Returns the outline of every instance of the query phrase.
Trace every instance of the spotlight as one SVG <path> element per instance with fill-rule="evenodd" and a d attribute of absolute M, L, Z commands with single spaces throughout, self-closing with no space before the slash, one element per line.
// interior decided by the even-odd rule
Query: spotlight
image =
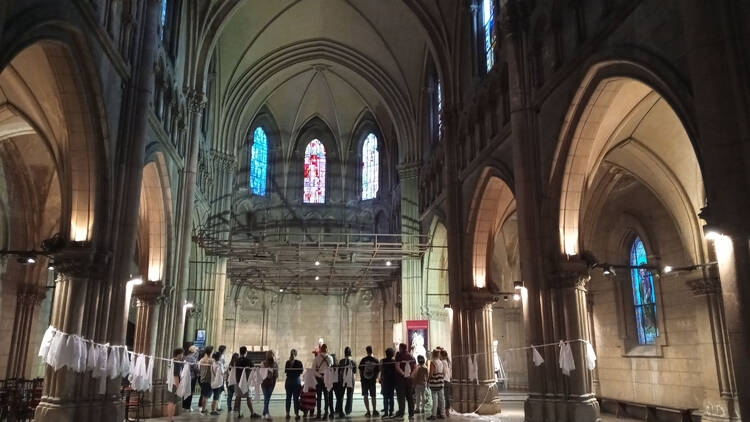
<path fill-rule="evenodd" d="M 318 281 L 320 278 L 320 276 L 315 276 L 315 280 Z"/>
<path fill-rule="evenodd" d="M 666 274 L 671 272 L 673 271 L 673 267 L 668 265 L 663 268 L 663 272 Z"/>
<path fill-rule="evenodd" d="M 282 293 L 285 291 L 283 290 L 285 289 L 281 288 L 280 287 L 279 292 L 283 292 Z"/>
<path fill-rule="evenodd" d="M 26 258 L 26 263 L 32 264 L 36 262 L 35 258 L 31 256 L 27 257 Z"/>
<path fill-rule="evenodd" d="M 504 295 L 503 298 L 504 301 L 508 301 L 509 298 L 508 295 Z"/>
<path fill-rule="evenodd" d="M 611 265 L 609 266 L 604 267 L 603 272 L 604 275 L 616 275 L 616 271 Z"/>
<path fill-rule="evenodd" d="M 386 261 L 386 266 L 390 266 L 392 265 L 391 261 Z"/>
<path fill-rule="evenodd" d="M 50 263 L 48 266 L 48 270 L 52 271 L 53 270 L 55 269 L 54 263 Z"/>
<path fill-rule="evenodd" d="M 192 302 L 188 302 L 186 301 L 183 307 L 186 309 L 189 309 L 194 307 L 193 303 Z"/>
<path fill-rule="evenodd" d="M 520 290 L 523 286 L 523 282 L 521 281 L 514 281 L 513 283 L 515 291 L 516 290 Z"/>
<path fill-rule="evenodd" d="M 719 239 L 723 236 L 722 234 L 714 230 L 710 230 L 705 233 L 705 238 L 708 240 L 715 241 Z"/>
<path fill-rule="evenodd" d="M 320 265 L 320 261 L 318 261 L 316 260 L 314 264 L 315 266 L 319 266 Z"/>
<path fill-rule="evenodd" d="M 513 294 L 513 300 L 515 301 L 519 301 L 521 299 L 521 295 L 517 293 Z"/>

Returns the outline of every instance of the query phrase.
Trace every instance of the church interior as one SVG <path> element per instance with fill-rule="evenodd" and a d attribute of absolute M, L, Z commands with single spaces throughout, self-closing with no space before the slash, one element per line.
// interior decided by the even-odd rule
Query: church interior
<path fill-rule="evenodd" d="M 170 420 L 173 406 L 176 420 L 236 420 L 226 403 L 230 381 L 221 382 L 221 413 L 212 419 L 196 413 L 201 388 L 190 386 L 188 407 L 172 401 L 183 380 L 174 350 L 226 346 L 221 362 L 245 346 L 257 365 L 273 350 L 281 369 L 292 348 L 306 371 L 315 366 L 323 342 L 336 363 L 348 348 L 357 363 L 370 345 L 377 360 L 403 343 L 428 361 L 434 348 L 447 351 L 452 369 L 443 396 L 454 420 L 593 422 L 622 420 L 740 422 L 750 415 L 750 355 L 750 267 L 750 5 L 736 0 L 0 0 L 0 338 L 0 420 L 73 421 Z M 287 375 L 280 369 L 270 414 L 282 418 Z M 353 419 L 365 420 L 357 373 Z"/>

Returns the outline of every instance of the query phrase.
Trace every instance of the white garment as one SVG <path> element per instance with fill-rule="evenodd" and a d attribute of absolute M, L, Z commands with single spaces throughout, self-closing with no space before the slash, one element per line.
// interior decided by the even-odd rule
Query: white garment
<path fill-rule="evenodd" d="M 46 356 L 46 363 L 50 366 L 56 371 L 62 366 L 59 364 L 60 358 L 59 360 L 60 353 L 65 341 L 64 335 L 61 331 L 56 331 L 50 345 L 50 347 Z"/>
<path fill-rule="evenodd" d="M 153 378 L 154 360 L 156 360 L 152 357 L 149 361 L 146 371 L 146 375 L 145 390 L 149 392 L 152 388 L 153 384 Z M 145 356 L 144 359 L 145 361 Z"/>
<path fill-rule="evenodd" d="M 592 344 L 588 341 L 586 341 L 586 359 L 587 367 L 590 371 L 596 368 L 596 363 L 597 357 Z"/>
<path fill-rule="evenodd" d="M 174 383 L 174 376 L 173 372 L 174 368 L 174 361 L 170 360 L 169 359 L 167 366 L 167 391 L 169 392 L 173 392 L 173 386 L 175 386 L 176 387 Z"/>
<path fill-rule="evenodd" d="M 107 361 L 107 376 L 111 379 L 117 378 L 120 374 L 120 347 L 110 347 L 110 354 Z"/>
<path fill-rule="evenodd" d="M 242 374 L 239 381 L 237 385 L 239 389 L 242 394 L 243 395 L 247 393 L 249 388 L 248 379 L 247 377 L 248 369 L 242 369 Z"/>
<path fill-rule="evenodd" d="M 87 356 L 86 371 L 93 371 L 97 367 L 98 353 L 97 353 L 99 348 L 92 342 L 91 342 L 88 349 Z"/>
<path fill-rule="evenodd" d="M 441 358 L 441 362 L 443 366 L 444 381 L 450 382 L 452 377 L 452 364 L 450 360 L 442 360 Z"/>
<path fill-rule="evenodd" d="M 87 367 L 87 362 L 88 350 L 85 339 L 79 336 L 77 336 L 78 351 L 79 355 L 77 361 L 77 368 L 78 368 L 77 372 L 82 373 L 86 371 Z"/>
<path fill-rule="evenodd" d="M 95 367 L 92 373 L 93 378 L 97 378 L 100 380 L 99 383 L 98 394 L 104 394 L 106 391 L 106 383 L 108 363 L 108 344 L 102 345 L 96 345 L 97 353 L 96 351 L 97 362 Z"/>
<path fill-rule="evenodd" d="M 120 369 L 119 367 L 120 376 L 127 377 L 130 372 L 130 357 L 126 346 L 121 346 L 121 351 L 120 349 L 121 356 Z"/>
<path fill-rule="evenodd" d="M 222 372 L 221 363 L 215 360 L 211 368 L 211 388 L 214 389 L 219 388 L 223 386 L 223 376 Z"/>
<path fill-rule="evenodd" d="M 249 383 L 252 385 L 254 397 L 256 400 L 260 400 L 262 397 L 262 390 L 261 385 L 263 380 L 265 379 L 264 375 L 267 376 L 268 372 L 268 368 L 253 368 L 248 379 L 253 381 Z M 262 371 L 262 369 L 266 369 L 266 372 Z"/>
<path fill-rule="evenodd" d="M 315 376 L 319 378 L 323 378 L 327 370 L 332 364 L 331 359 L 327 354 L 319 353 L 315 358 L 313 362 L 313 367 L 316 373 Z"/>
<path fill-rule="evenodd" d="M 337 382 L 337 368 L 328 368 L 325 372 L 325 373 L 323 377 L 326 390 L 330 392 L 332 390 L 333 386 L 334 383 Z"/>
<path fill-rule="evenodd" d="M 227 370 L 227 385 L 229 386 L 233 386 L 237 384 L 236 375 L 236 369 L 233 367 L 229 367 Z"/>
<path fill-rule="evenodd" d="M 186 363 L 183 367 L 180 377 L 180 383 L 177 389 L 176 395 L 184 399 L 185 398 L 192 395 L 190 365 Z"/>
<path fill-rule="evenodd" d="M 51 344 L 56 332 L 56 330 L 50 325 L 46 330 L 41 343 L 38 355 L 40 357 L 45 361 L 48 353 L 50 349 Z"/>
<path fill-rule="evenodd" d="M 499 356 L 497 352 L 494 352 L 494 362 L 496 381 L 507 380 L 508 378 L 507 374 L 504 368 L 503 361 Z"/>
<path fill-rule="evenodd" d="M 306 368 L 302 377 L 303 381 L 303 392 L 309 392 L 311 388 L 316 388 L 317 381 L 315 378 L 315 371 L 311 367 L 307 369 Z"/>
<path fill-rule="evenodd" d="M 60 354 L 58 357 L 58 365 L 61 367 L 67 367 L 75 372 L 77 368 L 77 355 L 78 345 L 77 347 L 75 336 L 71 335 L 68 335 L 64 342 L 64 344 L 61 349 Z"/>
<path fill-rule="evenodd" d="M 476 381 L 478 385 L 478 367 L 475 359 L 475 355 L 472 355 L 468 357 L 467 367 L 468 379 L 470 381 Z"/>
<path fill-rule="evenodd" d="M 135 363 L 133 369 L 130 373 L 128 377 L 132 388 L 137 391 L 146 391 L 146 373 L 145 356 L 140 354 L 136 355 L 134 353 Z"/>
<path fill-rule="evenodd" d="M 403 369 L 404 377 L 409 377 L 411 374 L 411 361 L 406 361 Z"/>
<path fill-rule="evenodd" d="M 575 365 L 574 360 L 570 346 L 568 342 L 560 341 L 559 344 L 560 349 L 559 358 L 559 367 L 561 368 L 564 375 L 569 376 L 571 371 L 575 370 Z"/>
<path fill-rule="evenodd" d="M 349 365 L 345 368 L 343 376 L 343 387 L 347 388 L 349 387 L 354 388 L 354 382 L 355 384 L 354 375 L 351 365 Z"/>
<path fill-rule="evenodd" d="M 534 363 L 537 367 L 541 366 L 544 362 L 544 360 L 540 354 L 535 347 L 535 346 L 531 345 L 532 353 L 532 358 Z"/>

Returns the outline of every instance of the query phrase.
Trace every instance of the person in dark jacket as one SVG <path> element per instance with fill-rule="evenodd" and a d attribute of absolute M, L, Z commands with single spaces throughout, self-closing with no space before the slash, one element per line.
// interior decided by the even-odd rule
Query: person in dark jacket
<path fill-rule="evenodd" d="M 303 372 L 303 363 L 297 359 L 296 360 L 297 352 L 294 348 L 290 352 L 289 360 L 285 364 L 285 372 L 286 378 L 285 382 L 286 400 L 286 416 L 288 420 L 290 417 L 290 411 L 291 403 L 293 400 L 294 406 L 295 419 L 299 419 L 300 399 L 301 382 L 300 378 Z"/>
<path fill-rule="evenodd" d="M 239 384 L 244 371 L 247 378 L 251 371 L 253 364 L 251 360 L 247 356 L 247 348 L 243 345 L 239 350 L 239 357 L 237 361 L 236 376 L 237 383 Z M 241 406 L 242 398 L 246 398 L 247 406 L 251 414 L 251 418 L 260 418 L 260 415 L 254 412 L 251 398 L 249 394 L 249 391 L 243 394 L 238 388 L 236 391 L 236 396 L 235 409 L 238 418 L 241 417 Z"/>
<path fill-rule="evenodd" d="M 351 358 L 351 349 L 347 346 L 344 351 L 344 358 L 339 361 L 338 370 L 338 381 L 336 384 L 336 394 L 337 398 L 336 411 L 339 417 L 343 417 L 350 414 L 352 410 L 353 391 L 354 383 L 354 376 L 356 373 L 356 364 Z M 344 393 L 346 393 L 346 405 L 343 404 L 344 397 Z"/>
<path fill-rule="evenodd" d="M 199 353 L 198 349 L 195 345 L 189 346 L 188 353 L 184 358 L 185 364 L 190 365 L 191 383 L 191 392 L 195 391 L 194 390 L 200 374 L 198 363 L 198 359 Z M 191 407 L 192 401 L 192 395 L 191 395 L 183 399 L 182 405 L 183 409 L 188 411 L 192 411 Z"/>
<path fill-rule="evenodd" d="M 380 361 L 380 374 L 381 392 L 384 402 L 384 409 L 382 418 L 392 417 L 394 413 L 394 392 L 396 380 L 396 374 L 394 356 L 394 350 L 391 348 L 387 348 L 385 352 L 386 357 Z"/>
<path fill-rule="evenodd" d="M 409 353 L 406 344 L 402 343 L 399 346 L 399 351 L 396 356 L 396 388 L 398 407 L 398 412 L 394 415 L 396 418 L 403 417 L 407 410 L 409 418 L 412 418 L 414 414 L 414 402 L 412 381 L 410 376 L 416 368 L 416 361 L 413 356 Z M 406 401 L 406 409 L 404 401 Z"/>
<path fill-rule="evenodd" d="M 369 403 L 371 399 L 373 412 L 372 416 L 379 416 L 376 405 L 376 383 L 379 373 L 379 361 L 373 356 L 372 347 L 368 345 L 365 349 L 367 356 L 360 360 L 359 367 L 360 378 L 362 393 L 366 409 L 366 417 L 371 416 Z M 370 399 L 368 401 L 368 394 Z"/>

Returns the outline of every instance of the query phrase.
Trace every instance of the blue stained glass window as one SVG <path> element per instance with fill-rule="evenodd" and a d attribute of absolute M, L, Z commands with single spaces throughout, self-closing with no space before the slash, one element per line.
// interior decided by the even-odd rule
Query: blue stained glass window
<path fill-rule="evenodd" d="M 159 34 L 161 39 L 164 39 L 164 35 L 166 28 L 167 6 L 167 0 L 161 0 L 160 26 L 160 32 Z"/>
<path fill-rule="evenodd" d="M 268 145 L 267 142 L 267 136 L 262 128 L 258 126 L 253 133 L 252 142 L 252 146 L 250 152 L 250 185 L 252 194 L 261 196 L 265 196 L 266 190 Z"/>
<path fill-rule="evenodd" d="M 325 187 L 326 165 L 326 155 L 324 146 L 318 139 L 314 139 L 305 147 L 304 177 L 303 203 L 320 204 L 325 203 Z"/>
<path fill-rule="evenodd" d="M 493 67 L 495 60 L 494 51 L 497 38 L 494 25 L 494 11 L 493 0 L 483 0 L 483 10 L 482 10 L 484 33 L 484 43 L 486 63 L 486 70 L 488 71 Z"/>
<path fill-rule="evenodd" d="M 379 185 L 379 156 L 377 146 L 377 137 L 372 133 L 370 133 L 365 140 L 362 151 L 362 199 L 365 200 L 377 198 L 376 197 Z"/>
<path fill-rule="evenodd" d="M 643 268 L 631 268 L 631 278 L 635 312 L 637 334 L 639 344 L 654 344 L 658 334 L 658 330 L 656 322 L 655 295 L 652 273 L 647 269 Z M 631 248 L 630 257 L 630 265 L 633 267 L 647 265 L 647 258 L 645 249 L 643 244 L 639 237 L 636 237 Z"/>
<path fill-rule="evenodd" d="M 437 124 L 438 140 L 442 133 L 442 121 L 441 117 L 442 111 L 442 99 L 441 84 L 439 79 L 436 84 L 436 99 L 437 105 L 436 103 L 437 111 Z"/>

